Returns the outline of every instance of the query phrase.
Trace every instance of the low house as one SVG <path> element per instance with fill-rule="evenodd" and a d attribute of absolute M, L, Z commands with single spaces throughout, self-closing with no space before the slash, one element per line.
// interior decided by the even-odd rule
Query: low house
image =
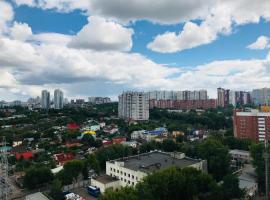
<path fill-rule="evenodd" d="M 106 190 L 111 189 L 113 190 L 118 189 L 121 187 L 120 184 L 120 180 L 119 180 L 115 178 L 105 174 L 106 175 L 102 175 L 91 179 L 91 186 L 93 186 L 99 188 L 101 193 L 104 193 Z"/>
<path fill-rule="evenodd" d="M 70 123 L 67 125 L 67 129 L 70 130 L 76 130 L 80 128 L 79 125 L 78 125 L 75 123 Z"/>
<path fill-rule="evenodd" d="M 40 192 L 36 192 L 38 193 L 31 194 L 26 196 L 25 199 L 26 200 L 49 200 L 49 198 L 48 198 L 43 194 Z"/>
<path fill-rule="evenodd" d="M 118 144 L 122 142 L 126 142 L 126 137 L 116 137 L 112 138 L 113 145 L 114 144 Z"/>
<path fill-rule="evenodd" d="M 19 153 L 15 153 L 15 156 L 17 160 L 23 159 L 27 159 L 26 160 L 34 157 L 34 154 L 30 151 L 26 151 L 28 152 Z"/>
<path fill-rule="evenodd" d="M 75 156 L 71 153 L 61 153 L 53 155 L 54 158 L 57 163 L 57 165 L 62 166 L 67 162 L 73 160 Z"/>

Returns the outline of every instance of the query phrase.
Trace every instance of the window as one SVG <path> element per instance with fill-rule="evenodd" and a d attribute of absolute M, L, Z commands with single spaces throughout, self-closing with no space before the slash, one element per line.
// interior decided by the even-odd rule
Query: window
<path fill-rule="evenodd" d="M 112 171 L 113 170 L 111 166 L 110 170 Z"/>
<path fill-rule="evenodd" d="M 112 170 L 115 172 L 115 169 Z"/>
<path fill-rule="evenodd" d="M 121 170 L 120 174 L 122 175 L 123 173 Z"/>
<path fill-rule="evenodd" d="M 134 175 L 132 175 L 132 179 L 134 179 Z"/>
<path fill-rule="evenodd" d="M 138 180 L 138 177 L 136 177 L 136 180 Z"/>
<path fill-rule="evenodd" d="M 117 170 L 117 173 L 119 173 L 119 170 Z"/>
<path fill-rule="evenodd" d="M 128 177 L 130 177 L 130 174 L 128 174 Z"/>
<path fill-rule="evenodd" d="M 124 176 L 126 176 L 126 173 L 124 173 Z"/>
<path fill-rule="evenodd" d="M 130 181 L 128 181 L 128 184 L 130 184 Z"/>
<path fill-rule="evenodd" d="M 126 179 L 124 179 L 124 182 L 126 182 Z"/>

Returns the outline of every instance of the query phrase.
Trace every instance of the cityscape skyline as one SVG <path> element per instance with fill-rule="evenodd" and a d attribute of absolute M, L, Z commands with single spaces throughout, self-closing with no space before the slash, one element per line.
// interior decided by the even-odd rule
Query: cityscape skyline
<path fill-rule="evenodd" d="M 153 8 L 149 2 L 134 1 L 134 9 L 118 0 L 114 1 L 114 6 L 102 1 L 91 4 L 89 0 L 80 0 L 77 5 L 68 0 L 63 4 L 58 1 L 52 1 L 44 0 L 44 3 L 28 0 L 6 0 L 0 2 L 0 8 L 5 14 L 0 16 L 0 36 L 2 56 L 0 58 L 0 96 L 6 99 L 26 99 L 30 97 L 39 95 L 40 91 L 45 89 L 50 91 L 54 88 L 61 88 L 65 93 L 67 97 L 108 96 L 116 98 L 122 91 L 133 90 L 147 91 L 152 90 L 169 90 L 181 88 L 192 90 L 207 89 L 210 97 L 214 97 L 216 90 L 220 86 L 234 90 L 247 90 L 251 88 L 269 87 L 269 34 L 269 1 L 260 0 L 251 11 L 246 1 L 233 2 L 229 1 L 210 1 L 205 2 L 198 0 L 198 3 L 178 1 L 162 1 L 158 6 Z M 255 4 L 251 0 L 250 5 Z M 120 8 L 116 11 L 115 6 Z"/>

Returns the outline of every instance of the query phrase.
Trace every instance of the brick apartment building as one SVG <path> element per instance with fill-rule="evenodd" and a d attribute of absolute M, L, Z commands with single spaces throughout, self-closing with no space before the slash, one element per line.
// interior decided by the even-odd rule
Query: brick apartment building
<path fill-rule="evenodd" d="M 234 113 L 233 117 L 234 133 L 234 137 L 239 138 L 246 138 L 251 139 L 255 141 L 265 141 L 265 139 L 269 139 L 270 133 L 270 112 L 261 112 L 258 110 L 253 109 L 247 112 L 245 112 L 241 110 L 235 110 Z"/>
<path fill-rule="evenodd" d="M 215 108 L 217 107 L 217 103 L 216 99 L 195 100 L 155 100 L 153 99 L 149 101 L 149 107 L 151 108 L 155 108 L 174 109 L 185 110 L 196 109 L 206 109 Z"/>

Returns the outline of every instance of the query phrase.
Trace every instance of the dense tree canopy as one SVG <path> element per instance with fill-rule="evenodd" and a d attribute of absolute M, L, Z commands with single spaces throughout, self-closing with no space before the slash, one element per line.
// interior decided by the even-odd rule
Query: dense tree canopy
<path fill-rule="evenodd" d="M 33 166 L 26 170 L 26 173 L 24 179 L 24 186 L 29 189 L 34 189 L 42 185 L 49 183 L 53 178 L 53 174 L 52 174 L 50 169 L 44 166 Z"/>

